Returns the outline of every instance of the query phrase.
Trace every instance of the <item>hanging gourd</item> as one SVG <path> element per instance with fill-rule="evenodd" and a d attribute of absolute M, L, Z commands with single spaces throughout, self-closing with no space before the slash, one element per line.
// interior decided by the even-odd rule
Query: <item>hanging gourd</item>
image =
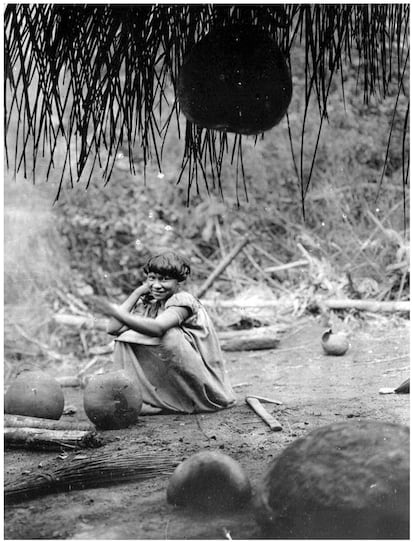
<path fill-rule="evenodd" d="M 184 59 L 178 78 L 178 99 L 183 113 L 190 122 L 206 128 L 249 135 L 261 133 L 275 126 L 282 118 L 286 112 L 292 96 L 292 82 L 290 73 L 282 53 L 273 39 L 258 27 L 242 25 L 232 25 L 211 31 L 196 44 Z"/>

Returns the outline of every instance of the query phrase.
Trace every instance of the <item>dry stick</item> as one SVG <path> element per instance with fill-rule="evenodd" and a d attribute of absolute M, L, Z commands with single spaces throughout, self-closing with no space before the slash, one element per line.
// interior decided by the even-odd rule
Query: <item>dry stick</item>
<path fill-rule="evenodd" d="M 278 265 L 282 265 L 284 263 L 282 262 L 270 254 L 264 249 L 259 244 L 258 246 L 256 243 L 255 248 L 269 259 Z"/>
<path fill-rule="evenodd" d="M 249 241 L 249 238 L 246 236 L 240 241 L 228 255 L 227 257 L 223 259 L 213 272 L 209 276 L 199 290 L 195 296 L 199 298 L 203 296 L 213 283 L 216 279 L 226 268 L 237 255 Z"/>
<path fill-rule="evenodd" d="M 402 293 L 404 288 L 405 282 L 407 275 L 407 271 L 404 271 L 404 272 L 401 279 L 398 295 L 397 297 L 398 301 L 401 299 Z"/>
<path fill-rule="evenodd" d="M 95 429 L 90 423 L 84 422 L 73 422 L 61 420 L 56 420 L 43 418 L 9 414 L 4 414 L 4 427 L 27 427 L 40 428 L 52 430 L 58 429 L 63 430 L 94 431 Z"/>
<path fill-rule="evenodd" d="M 24 476 L 20 475 L 14 480 L 5 484 L 4 489 L 5 503 L 16 502 L 42 494 L 54 492 L 103 486 L 130 481 L 143 480 L 165 475 L 171 474 L 180 461 L 169 454 L 141 454 L 136 451 L 125 450 L 119 451 L 112 450 L 107 452 L 99 451 L 99 454 L 91 454 L 88 458 L 82 459 L 73 458 L 65 461 L 59 468 L 53 463 L 43 466 L 42 473 L 37 470 Z"/>
<path fill-rule="evenodd" d="M 268 283 L 275 288 L 280 290 L 286 293 L 289 293 L 289 290 L 285 288 L 269 277 L 260 267 L 254 259 L 246 249 L 242 250 L 246 256 L 255 269 L 256 269 L 263 278 Z"/>
<path fill-rule="evenodd" d="M 86 364 L 76 375 L 78 379 L 82 379 L 86 372 L 92 367 L 99 361 L 99 357 L 96 357 L 96 356 Z M 111 353 L 113 351 L 113 347 L 110 352 L 107 353 Z"/>
<path fill-rule="evenodd" d="M 222 258 L 225 258 L 226 250 L 225 252 L 222 233 L 219 222 L 217 216 L 214 218 L 215 228 L 221 255 Z M 231 266 L 231 262 L 227 267 L 226 270 L 229 279 L 230 279 L 231 283 L 230 285 L 233 293 L 233 297 L 237 296 L 236 295 L 236 291 L 234 283 L 234 275 L 232 271 L 230 271 Z"/>
<path fill-rule="evenodd" d="M 282 271 L 297 267 L 305 266 L 309 265 L 309 261 L 307 260 L 298 260 L 298 261 L 285 264 L 277 266 L 268 267 L 263 270 L 266 272 L 273 272 Z"/>

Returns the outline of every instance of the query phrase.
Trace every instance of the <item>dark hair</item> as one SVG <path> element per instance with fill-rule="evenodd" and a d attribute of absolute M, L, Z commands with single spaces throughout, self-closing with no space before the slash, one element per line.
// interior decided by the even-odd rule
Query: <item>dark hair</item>
<path fill-rule="evenodd" d="M 152 272 L 158 273 L 162 275 L 170 276 L 180 281 L 184 281 L 190 273 L 190 267 L 185 259 L 173 252 L 166 252 L 161 254 L 151 257 L 143 268 L 145 273 L 148 274 Z"/>

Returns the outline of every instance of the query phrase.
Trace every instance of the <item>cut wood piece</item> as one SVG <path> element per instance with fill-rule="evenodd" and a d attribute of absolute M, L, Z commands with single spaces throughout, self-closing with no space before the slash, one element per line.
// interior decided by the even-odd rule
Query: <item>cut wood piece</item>
<path fill-rule="evenodd" d="M 63 387 L 80 387 L 81 383 L 81 381 L 78 377 L 74 375 L 75 376 L 67 376 L 57 377 L 55 378 L 59 384 Z"/>
<path fill-rule="evenodd" d="M 104 445 L 104 440 L 92 431 L 66 430 L 52 430 L 40 428 L 26 427 L 4 427 L 4 443 L 6 447 L 33 449 L 54 450 L 98 447 Z"/>
<path fill-rule="evenodd" d="M 99 454 L 88 452 L 89 457 L 80 459 L 75 456 L 66 460 L 57 466 L 54 461 L 44 465 L 40 474 L 38 469 L 23 476 L 19 473 L 13 480 L 7 481 L 4 485 L 4 496 L 6 504 L 17 502 L 35 497 L 42 494 L 95 487 L 109 486 L 114 484 L 153 478 L 157 476 L 164 476 L 172 473 L 181 460 L 173 457 L 169 454 L 158 452 L 154 454 L 141 454 L 135 450 L 112 450 L 105 452 L 99 451 Z"/>
<path fill-rule="evenodd" d="M 248 396 L 245 400 L 246 402 L 263 421 L 269 426 L 272 431 L 280 431 L 283 429 L 281 424 L 265 409 L 258 399 Z"/>
<path fill-rule="evenodd" d="M 243 336 L 242 332 L 238 332 L 242 335 L 220 339 L 220 346 L 223 351 L 244 351 L 255 350 L 274 349 L 278 346 L 280 339 L 268 336 Z"/>
<path fill-rule="evenodd" d="M 256 350 L 277 348 L 282 334 L 285 330 L 276 326 L 265 326 L 247 330 L 231 331 L 225 331 L 217 332 L 222 350 L 229 351 Z"/>
<path fill-rule="evenodd" d="M 27 427 L 40 428 L 52 430 L 66 430 L 89 431 L 95 431 L 95 428 L 90 423 L 84 422 L 73 422 L 61 420 L 54 420 L 50 419 L 26 416 L 8 414 L 4 414 L 4 427 Z"/>

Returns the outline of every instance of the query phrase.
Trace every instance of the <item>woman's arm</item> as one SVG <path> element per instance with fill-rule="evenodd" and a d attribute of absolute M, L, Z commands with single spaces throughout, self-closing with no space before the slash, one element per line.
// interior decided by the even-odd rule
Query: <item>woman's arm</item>
<path fill-rule="evenodd" d="M 118 322 L 127 326 L 128 328 L 150 336 L 158 337 L 162 337 L 167 330 L 177 326 L 190 315 L 190 310 L 184 307 L 177 308 L 173 311 L 169 311 L 168 309 L 154 319 L 133 314 L 127 311 L 121 306 L 112 305 L 112 315 Z"/>
<path fill-rule="evenodd" d="M 133 291 L 129 296 L 119 307 L 126 311 L 127 313 L 131 312 L 142 295 L 149 292 L 148 284 L 144 283 Z M 107 327 L 107 333 L 114 335 L 119 334 L 119 333 L 125 325 L 124 323 L 112 316 L 111 315 Z"/>

